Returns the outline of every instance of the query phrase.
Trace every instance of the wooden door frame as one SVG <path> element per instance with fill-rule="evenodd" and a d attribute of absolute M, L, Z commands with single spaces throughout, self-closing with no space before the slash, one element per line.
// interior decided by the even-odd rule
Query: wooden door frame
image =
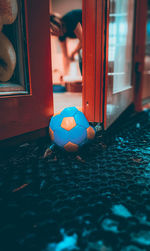
<path fill-rule="evenodd" d="M 108 71 L 108 42 L 109 20 L 109 0 L 102 1 L 94 0 L 93 1 L 87 0 L 83 0 L 83 35 L 84 33 L 83 42 L 83 110 L 85 114 L 89 121 L 99 122 L 103 123 L 104 130 L 106 128 L 106 124 L 107 116 L 106 112 L 107 102 L 107 93 Z M 136 111 L 141 111 L 142 105 L 142 73 L 144 65 L 145 39 L 147 0 L 139 1 L 141 0 L 136 0 L 135 3 L 136 4 L 135 9 L 134 31 L 133 48 L 133 63 L 132 72 L 133 94 L 133 101 Z M 138 66 L 138 74 L 137 71 L 137 64 Z"/>
<path fill-rule="evenodd" d="M 144 1 L 138 0 L 136 0 L 135 22 L 135 29 L 134 33 L 135 35 L 134 48 L 133 63 L 134 61 L 133 76 L 133 83 L 135 83 L 134 88 L 134 103 L 135 111 L 140 112 L 142 109 L 142 99 L 143 81 L 144 61 L 145 50 L 146 32 L 147 10 L 148 6 L 147 4 L 147 0 L 142 0 Z"/>
<path fill-rule="evenodd" d="M 0 96 L 0 139 L 1 140 L 19 135 L 44 128 L 48 126 L 49 120 L 53 113 L 52 77 L 50 72 L 51 66 L 50 36 L 49 25 L 49 0 L 43 0 L 45 1 L 37 0 L 25 0 L 25 19 L 26 23 L 27 43 L 28 60 L 29 68 L 30 90 L 30 94 L 25 95 L 17 94 L 19 95 L 4 96 Z"/>
<path fill-rule="evenodd" d="M 82 6 L 83 16 L 83 64 L 83 110 L 85 115 L 89 121 L 94 122 L 98 122 L 103 123 L 103 106 L 104 98 L 103 100 L 104 95 L 104 91 L 105 72 L 105 68 L 104 70 L 106 59 L 105 51 L 106 37 L 106 7 L 107 1 L 91 0 L 82 0 L 83 8 Z M 106 85 L 105 88 L 106 90 Z"/>

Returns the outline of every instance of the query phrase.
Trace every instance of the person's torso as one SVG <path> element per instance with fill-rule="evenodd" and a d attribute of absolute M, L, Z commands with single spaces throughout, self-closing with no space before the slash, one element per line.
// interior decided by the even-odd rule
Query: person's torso
<path fill-rule="evenodd" d="M 82 10 L 80 9 L 75 9 L 77 10 L 73 10 L 69 12 L 63 16 L 62 20 L 64 23 L 66 30 L 65 34 L 64 35 L 64 36 L 59 37 L 60 42 L 61 41 L 64 41 L 67 37 L 70 38 L 76 38 L 76 36 L 74 32 L 75 29 L 78 23 L 80 23 L 82 26 Z"/>

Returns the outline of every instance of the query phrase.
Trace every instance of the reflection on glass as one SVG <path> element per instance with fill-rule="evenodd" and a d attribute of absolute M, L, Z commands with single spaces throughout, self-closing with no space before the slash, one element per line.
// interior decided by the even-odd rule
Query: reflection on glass
<path fill-rule="evenodd" d="M 132 59 L 132 46 L 133 32 L 134 0 L 110 0 L 110 4 L 109 25 L 109 37 L 108 60 L 108 86 L 112 86 L 113 92 L 114 93 L 122 91 L 130 87 L 131 85 L 131 81 Z"/>
<path fill-rule="evenodd" d="M 3 1 L 0 4 L 0 43 L 1 47 L 0 54 L 0 87 L 2 87 L 0 91 L 5 88 L 9 86 L 10 87 L 15 86 L 17 90 L 27 90 L 27 85 L 29 81 L 28 76 L 27 50 L 26 39 L 25 24 L 24 5 L 24 1 L 19 1 L 13 0 L 12 2 L 8 1 Z"/>

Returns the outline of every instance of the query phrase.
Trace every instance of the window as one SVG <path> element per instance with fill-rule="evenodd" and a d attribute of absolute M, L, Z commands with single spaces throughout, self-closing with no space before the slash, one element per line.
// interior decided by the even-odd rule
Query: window
<path fill-rule="evenodd" d="M 131 83 L 132 61 L 132 50 L 133 32 L 133 28 L 134 6 L 134 0 L 110 0 L 110 4 L 109 25 L 109 39 L 108 62 L 108 85 L 113 85 L 112 90 L 113 88 L 113 94 L 127 89 L 131 87 Z"/>
<path fill-rule="evenodd" d="M 23 94 L 21 93 L 28 94 L 29 92 L 29 80 L 28 67 L 27 48 L 26 35 L 25 18 L 25 14 L 24 1 L 18 1 L 20 0 L 17 1 L 18 7 L 17 16 L 14 22 L 10 24 L 4 24 L 2 30 L 3 39 L 4 38 L 6 38 L 6 41 L 10 40 L 9 44 L 9 46 L 11 42 L 13 49 L 14 47 L 14 52 L 16 56 L 16 60 L 15 67 L 11 75 L 7 80 L 3 80 L 3 78 L 0 79 L 0 95 L 4 95 Z M 6 69 L 7 69 L 8 64 L 7 63 L 7 59 L 9 60 L 7 57 L 6 61 L 4 56 L 4 58 L 0 55 L 1 60 L 0 61 L 0 65 Z"/>

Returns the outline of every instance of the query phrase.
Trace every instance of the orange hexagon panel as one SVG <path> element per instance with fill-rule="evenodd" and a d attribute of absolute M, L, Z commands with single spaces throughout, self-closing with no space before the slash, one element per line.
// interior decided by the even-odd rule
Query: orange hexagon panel
<path fill-rule="evenodd" d="M 52 142 L 54 139 L 54 133 L 51 128 L 49 128 L 49 132 Z"/>
<path fill-rule="evenodd" d="M 64 118 L 63 119 L 61 125 L 61 127 L 68 131 L 75 127 L 76 125 L 75 119 L 72 117 L 66 117 Z"/>
<path fill-rule="evenodd" d="M 87 138 L 90 139 L 94 139 L 95 135 L 95 131 L 90 125 L 87 129 Z"/>
<path fill-rule="evenodd" d="M 78 149 L 78 145 L 74 144 L 75 143 L 68 142 L 68 143 L 64 145 L 64 149 L 69 152 L 76 152 Z"/>

